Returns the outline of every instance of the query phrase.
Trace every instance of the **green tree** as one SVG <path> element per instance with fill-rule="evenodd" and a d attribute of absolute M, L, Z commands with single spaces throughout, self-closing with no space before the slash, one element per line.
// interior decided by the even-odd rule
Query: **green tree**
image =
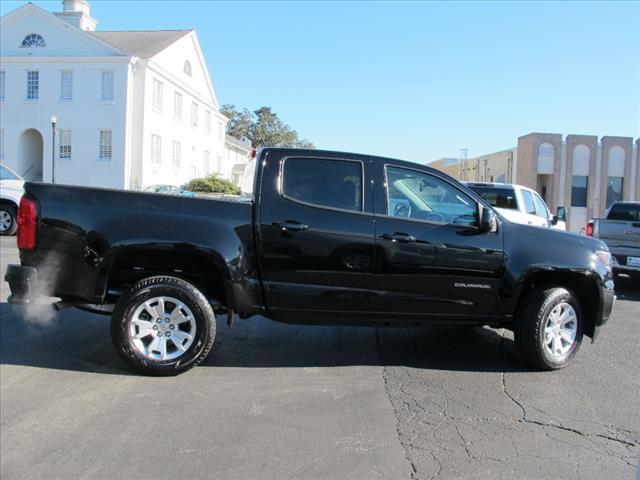
<path fill-rule="evenodd" d="M 268 107 L 264 106 L 252 112 L 245 109 L 239 112 L 234 105 L 226 104 L 221 108 L 221 112 L 229 118 L 227 133 L 238 138 L 247 138 L 251 143 L 253 147 L 286 147 L 315 148 L 314 144 L 306 139 L 300 139 L 297 132 L 279 118 L 277 114 Z"/>
<path fill-rule="evenodd" d="M 254 121 L 253 113 L 246 109 L 240 111 L 236 110 L 235 106 L 230 104 L 226 104 L 221 107 L 220 111 L 230 119 L 227 125 L 227 134 L 235 137 L 239 139 L 250 139 L 251 131 Z"/>
<path fill-rule="evenodd" d="M 220 193 L 229 194 L 240 194 L 240 189 L 230 181 L 218 177 L 216 173 L 205 177 L 192 179 L 185 187 L 186 190 L 196 192 Z"/>

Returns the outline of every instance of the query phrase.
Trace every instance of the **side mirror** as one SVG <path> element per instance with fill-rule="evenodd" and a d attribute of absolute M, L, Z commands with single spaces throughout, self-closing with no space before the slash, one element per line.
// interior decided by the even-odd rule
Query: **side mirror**
<path fill-rule="evenodd" d="M 479 205 L 480 215 L 480 220 L 478 229 L 478 233 L 485 233 L 493 231 L 497 228 L 496 215 L 494 211 L 490 208 L 487 208 L 482 205 Z"/>
<path fill-rule="evenodd" d="M 557 212 L 555 216 L 554 217 L 554 222 L 556 223 L 559 221 L 566 221 L 566 207 L 561 206 L 557 208 Z"/>

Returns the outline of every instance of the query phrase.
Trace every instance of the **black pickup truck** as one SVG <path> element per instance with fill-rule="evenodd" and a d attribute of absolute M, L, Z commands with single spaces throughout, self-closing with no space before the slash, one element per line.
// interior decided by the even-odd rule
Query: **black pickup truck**
<path fill-rule="evenodd" d="M 60 304 L 112 314 L 112 338 L 117 351 L 131 368 L 145 374 L 174 375 L 201 363 L 212 347 L 215 334 L 215 313 L 227 313 L 229 321 L 259 315 L 289 323 L 411 327 L 438 324 L 513 328 L 520 353 L 532 366 L 549 370 L 564 367 L 578 351 L 584 334 L 595 340 L 598 329 L 608 320 L 614 299 L 611 260 L 606 244 L 593 238 L 508 222 L 472 191 L 441 172 L 414 163 L 370 156 L 326 151 L 269 148 L 260 151 L 255 161 L 252 194 L 233 198 L 209 199 L 80 187 L 27 183 L 18 216 L 18 242 L 21 264 L 8 267 L 6 278 L 12 290 L 11 302 L 34 302 L 39 294 L 61 298 Z"/>

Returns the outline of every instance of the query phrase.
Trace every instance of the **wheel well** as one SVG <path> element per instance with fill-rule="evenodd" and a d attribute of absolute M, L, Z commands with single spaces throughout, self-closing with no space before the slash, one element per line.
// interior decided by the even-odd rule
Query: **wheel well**
<path fill-rule="evenodd" d="M 590 277 L 583 274 L 571 272 L 538 272 L 528 277 L 520 295 L 518 305 L 518 311 L 530 292 L 535 288 L 542 286 L 568 288 L 577 297 L 584 320 L 583 333 L 589 337 L 593 337 L 598 307 L 599 292 L 595 281 Z"/>
<path fill-rule="evenodd" d="M 169 275 L 181 278 L 191 283 L 201 290 L 208 299 L 212 299 L 223 305 L 228 306 L 222 273 L 215 263 L 202 255 L 182 252 L 178 253 L 166 251 L 146 251 L 135 250 L 121 253 L 113 265 L 107 283 L 107 292 L 125 290 L 141 279 L 157 275 Z"/>
<path fill-rule="evenodd" d="M 13 201 L 6 199 L 0 199 L 0 205 L 7 205 L 12 206 L 17 209 L 19 207 Z"/>

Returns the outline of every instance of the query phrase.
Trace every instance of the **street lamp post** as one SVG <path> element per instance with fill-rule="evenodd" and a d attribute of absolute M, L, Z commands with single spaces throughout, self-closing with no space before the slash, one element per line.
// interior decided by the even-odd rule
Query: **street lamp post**
<path fill-rule="evenodd" d="M 52 167 L 52 171 L 51 184 L 55 183 L 55 141 L 56 131 L 57 117 L 54 113 L 50 118 L 52 129 L 52 150 L 51 157 Z"/>

